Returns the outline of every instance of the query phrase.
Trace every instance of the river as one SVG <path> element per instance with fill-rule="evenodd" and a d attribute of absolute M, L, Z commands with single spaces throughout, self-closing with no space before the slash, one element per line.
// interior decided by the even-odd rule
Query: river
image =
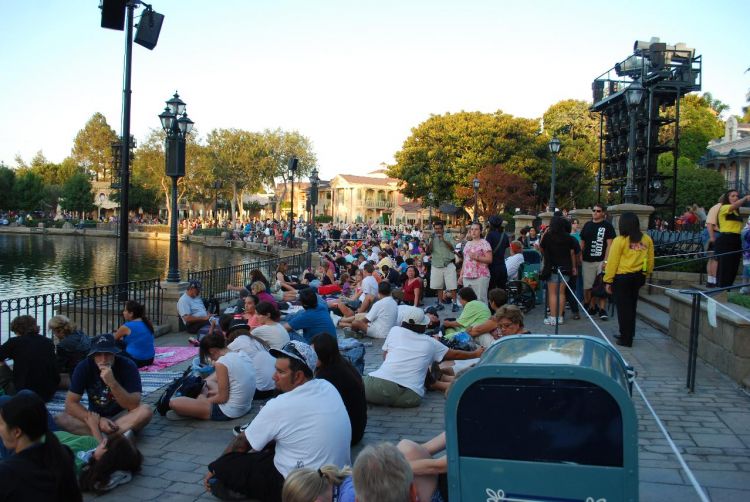
<path fill-rule="evenodd" d="M 86 287 L 96 284 L 106 285 L 116 283 L 118 242 L 115 238 L 100 237 L 0 234 L 0 299 L 33 295 Z M 259 257 L 251 253 L 218 248 L 209 248 L 199 244 L 179 243 L 179 266 L 182 280 L 186 279 L 188 271 L 209 269 L 250 262 Z M 165 278 L 168 268 L 169 243 L 165 241 L 138 239 L 131 239 L 129 243 L 130 262 L 129 267 L 130 280 L 151 279 L 157 277 Z"/>

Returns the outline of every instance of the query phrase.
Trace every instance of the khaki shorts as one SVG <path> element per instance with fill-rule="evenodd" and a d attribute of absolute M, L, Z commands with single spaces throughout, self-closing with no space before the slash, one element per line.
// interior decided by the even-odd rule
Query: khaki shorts
<path fill-rule="evenodd" d="M 453 291 L 457 289 L 457 275 L 455 266 L 453 263 L 449 263 L 446 267 L 440 268 L 435 266 L 431 267 L 430 280 L 430 288 L 434 290 L 440 290 Z"/>
<path fill-rule="evenodd" d="M 581 269 L 582 269 L 582 281 L 584 290 L 588 290 L 592 289 L 596 277 L 600 271 L 600 268 L 603 264 L 603 262 L 591 262 L 583 261 Z"/>

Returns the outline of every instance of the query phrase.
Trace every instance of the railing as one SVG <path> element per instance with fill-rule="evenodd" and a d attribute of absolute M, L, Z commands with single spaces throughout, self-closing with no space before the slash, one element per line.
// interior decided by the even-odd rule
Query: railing
<path fill-rule="evenodd" d="M 654 243 L 655 256 L 668 256 L 680 254 L 687 256 L 693 254 L 697 256 L 703 253 L 703 234 L 699 231 L 663 231 L 649 230 L 648 233 Z"/>
<path fill-rule="evenodd" d="M 202 285 L 201 295 L 206 299 L 216 299 L 220 302 L 227 302 L 236 297 L 236 293 L 227 290 L 227 285 L 244 286 L 250 282 L 250 275 L 252 270 L 259 269 L 267 279 L 273 283 L 278 265 L 285 261 L 288 265 L 287 275 L 296 275 L 301 276 L 305 269 L 310 266 L 311 255 L 308 251 L 293 255 L 263 260 L 258 260 L 248 263 L 210 270 L 188 272 L 188 280 L 199 280 Z"/>
<path fill-rule="evenodd" d="M 149 319 L 157 326 L 162 323 L 163 297 L 159 278 L 120 284 L 97 286 L 74 290 L 0 300 L 0 341 L 6 341 L 10 335 L 9 325 L 14 318 L 21 315 L 30 315 L 35 318 L 42 331 L 46 333 L 48 320 L 55 315 L 64 314 L 77 324 L 79 328 L 89 335 L 93 335 L 111 332 L 122 323 L 121 313 L 126 300 L 135 300 L 144 305 Z"/>
<path fill-rule="evenodd" d="M 383 200 L 365 199 L 365 206 L 367 207 L 382 208 L 389 208 L 393 207 L 393 203 L 392 202 Z"/>

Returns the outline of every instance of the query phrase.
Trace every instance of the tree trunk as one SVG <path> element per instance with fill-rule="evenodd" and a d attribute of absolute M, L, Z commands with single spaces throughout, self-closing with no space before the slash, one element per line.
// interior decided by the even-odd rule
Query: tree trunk
<path fill-rule="evenodd" d="M 234 224 L 236 220 L 236 215 L 235 210 L 236 206 L 237 190 L 237 184 L 233 182 L 232 187 L 233 193 L 231 203 L 231 212 L 232 210 L 231 219 L 232 223 Z"/>

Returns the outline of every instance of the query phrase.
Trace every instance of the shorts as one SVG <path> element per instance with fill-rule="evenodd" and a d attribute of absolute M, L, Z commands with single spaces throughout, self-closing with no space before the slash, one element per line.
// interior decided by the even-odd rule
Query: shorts
<path fill-rule="evenodd" d="M 215 421 L 228 421 L 233 419 L 223 413 L 218 404 L 212 403 L 211 411 L 210 420 Z"/>
<path fill-rule="evenodd" d="M 457 289 L 457 276 L 455 264 L 450 263 L 445 267 L 438 267 L 432 266 L 430 273 L 430 281 L 429 288 L 435 290 L 440 290 L 453 291 Z"/>
<path fill-rule="evenodd" d="M 599 272 L 599 267 L 604 263 L 600 261 L 594 262 L 583 261 L 581 266 L 582 278 L 583 289 L 586 290 L 592 289 L 594 283 L 597 276 Z"/>

